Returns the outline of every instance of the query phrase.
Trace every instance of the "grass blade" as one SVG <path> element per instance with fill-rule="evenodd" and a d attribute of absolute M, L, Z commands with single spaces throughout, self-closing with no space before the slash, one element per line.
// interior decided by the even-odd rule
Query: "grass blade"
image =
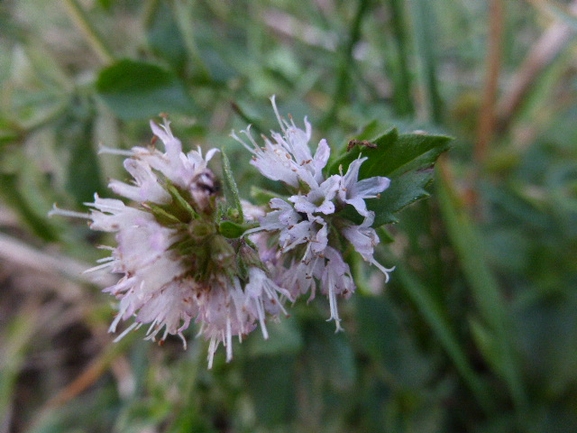
<path fill-rule="evenodd" d="M 430 120 L 437 124 L 441 124 L 443 120 L 443 114 L 442 101 L 439 90 L 437 78 L 435 52 L 435 48 L 434 44 L 437 38 L 433 31 L 434 27 L 434 15 L 431 3 L 427 0 L 411 0 L 412 27 L 416 49 L 420 64 L 419 72 L 421 83 L 427 99 L 427 107 Z"/>
<path fill-rule="evenodd" d="M 445 312 L 443 308 L 420 281 L 401 265 L 396 265 L 395 276 L 402 282 L 402 288 L 421 313 L 424 319 L 428 324 L 453 363 L 467 386 L 475 396 L 479 404 L 487 414 L 494 410 L 487 386 L 482 382 L 480 378 L 475 372 L 468 360 L 465 352 L 461 346 Z"/>
<path fill-rule="evenodd" d="M 464 275 L 468 282 L 480 316 L 482 320 L 482 325 L 475 321 L 473 329 L 478 337 L 482 334 L 482 340 L 477 340 L 480 350 L 484 353 L 486 360 L 497 373 L 502 376 L 508 387 L 513 401 L 517 409 L 526 407 L 526 396 L 521 377 L 520 366 L 514 350 L 514 341 L 510 331 L 513 327 L 509 320 L 505 302 L 497 282 L 484 259 L 483 248 L 481 237 L 466 212 L 457 202 L 455 191 L 444 176 L 438 176 L 437 191 L 442 214 L 450 240 L 461 264 Z M 481 332 L 483 325 L 485 329 Z"/>

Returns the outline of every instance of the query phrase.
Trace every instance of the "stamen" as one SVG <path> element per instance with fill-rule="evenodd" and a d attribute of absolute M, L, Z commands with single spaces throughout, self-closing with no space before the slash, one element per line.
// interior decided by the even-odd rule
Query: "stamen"
<path fill-rule="evenodd" d="M 72 211 L 61 209 L 56 206 L 56 204 L 53 204 L 53 206 L 52 210 L 48 212 L 48 216 L 50 217 L 54 215 L 69 217 L 74 218 L 79 218 L 91 220 L 92 216 L 88 213 L 84 213 Z"/>

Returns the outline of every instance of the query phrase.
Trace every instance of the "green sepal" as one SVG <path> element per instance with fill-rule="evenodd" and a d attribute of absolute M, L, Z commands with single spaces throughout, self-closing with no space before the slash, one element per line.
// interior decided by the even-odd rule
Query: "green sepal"
<path fill-rule="evenodd" d="M 256 226 L 255 224 L 240 224 L 230 221 L 225 220 L 220 222 L 219 227 L 219 233 L 226 238 L 233 239 L 241 237 L 245 231 Z"/>
<path fill-rule="evenodd" d="M 221 150 L 221 156 L 223 176 L 223 190 L 226 206 L 225 217 L 236 223 L 242 223 L 244 219 L 238 188 L 234 179 L 230 165 L 230 162 L 223 148 Z"/>
<path fill-rule="evenodd" d="M 182 195 L 186 193 L 189 197 L 191 195 L 179 189 L 173 185 L 167 185 L 166 188 L 169 193 L 172 197 L 173 201 L 172 205 L 176 205 L 177 209 L 174 209 L 175 213 L 178 212 L 177 217 L 183 222 L 187 222 L 193 219 L 198 219 L 199 215 L 190 203 L 193 202 L 192 196 L 187 199 Z M 173 211 L 172 207 L 170 211 Z"/>
<path fill-rule="evenodd" d="M 366 200 L 368 209 L 375 212 L 375 219 L 373 227 L 398 221 L 394 215 L 408 205 L 429 195 L 425 188 L 433 177 L 433 167 L 439 155 L 449 149 L 449 143 L 453 138 L 441 135 L 415 134 L 399 134 L 396 128 L 392 128 L 375 138 L 368 140 L 351 140 L 350 144 L 340 157 L 335 160 L 329 168 L 328 175 L 346 172 L 351 162 L 360 157 L 368 158 L 361 166 L 359 172 L 359 180 L 377 176 L 387 176 L 391 181 L 389 188 L 382 192 L 378 198 Z M 350 210 L 345 209 L 341 216 L 345 217 Z"/>
<path fill-rule="evenodd" d="M 150 202 L 144 204 L 144 208 L 152 214 L 158 223 L 165 227 L 173 225 L 183 223 L 176 216 L 167 211 L 161 206 Z"/>

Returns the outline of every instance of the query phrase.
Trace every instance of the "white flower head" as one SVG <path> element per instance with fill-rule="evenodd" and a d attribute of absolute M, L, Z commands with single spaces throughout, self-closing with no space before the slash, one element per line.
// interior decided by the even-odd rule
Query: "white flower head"
<path fill-rule="evenodd" d="M 390 185 L 390 179 L 378 176 L 359 180 L 359 169 L 367 157 L 355 159 L 349 166 L 347 172 L 328 176 L 324 173 L 330 154 L 330 148 L 326 140 L 320 140 L 314 157 L 308 145 L 312 135 L 312 125 L 304 118 L 305 130 L 298 128 L 292 118 L 288 122 L 280 116 L 273 96 L 272 103 L 281 131 L 271 133 L 271 139 L 264 137 L 264 146 L 260 148 L 248 130 L 243 132 L 252 145 L 246 143 L 233 133 L 233 137 L 242 143 L 253 155 L 252 164 L 268 179 L 284 182 L 292 194 L 287 199 L 273 198 L 269 203 L 270 212 L 259 218 L 260 226 L 247 232 L 251 234 L 265 231 L 277 243 L 278 253 L 273 255 L 269 250 L 263 259 L 273 271 L 273 278 L 281 287 L 285 287 L 294 298 L 310 292 L 310 298 L 314 297 L 317 289 L 329 299 L 331 318 L 337 323 L 337 330 L 341 329 L 337 305 L 337 296 L 347 297 L 356 290 L 348 265 L 344 260 L 340 251 L 342 247 L 339 239 L 346 240 L 367 261 L 374 265 L 388 277 L 390 270 L 379 264 L 373 257 L 373 250 L 379 240 L 372 226 L 374 214 L 367 209 L 366 200 L 375 198 Z M 338 214 L 348 205 L 352 205 L 365 220 L 359 227 Z"/>
<path fill-rule="evenodd" d="M 266 177 L 275 181 L 281 181 L 294 188 L 298 188 L 302 182 L 308 184 L 311 188 L 318 185 L 323 180 L 322 171 L 327 164 L 330 153 L 330 149 L 325 139 L 319 142 L 315 155 L 312 155 L 309 145 L 312 133 L 311 124 L 304 118 L 305 130 L 298 128 L 291 118 L 290 124 L 279 115 L 274 96 L 270 99 L 282 132 L 271 132 L 271 139 L 264 137 L 265 145 L 261 148 L 256 142 L 250 133 L 250 129 L 242 131 L 250 141 L 250 145 L 240 138 L 233 132 L 231 136 L 244 145 L 253 155 L 252 164 Z"/>
<path fill-rule="evenodd" d="M 274 97 L 270 99 L 281 130 L 264 137 L 264 147 L 259 147 L 248 129 L 243 132 L 248 143 L 231 134 L 253 154 L 252 163 L 267 179 L 283 182 L 288 190 L 287 196 L 272 198 L 265 209 L 237 199 L 242 221 L 233 221 L 232 225 L 242 227 L 240 233 L 225 228 L 229 203 L 218 194 L 218 182 L 208 164 L 218 150 L 212 149 L 203 154 L 200 148 L 184 153 L 179 139 L 174 136 L 167 120 L 161 125 L 151 122 L 151 130 L 163 146 L 133 147 L 129 152 L 103 148 L 104 152 L 125 155 L 124 168 L 133 180 L 126 182 L 112 179 L 108 186 L 124 200 L 96 197 L 89 203 L 90 213 L 82 214 L 55 208 L 51 213 L 89 219 L 91 229 L 114 233 L 116 245 L 108 248 L 112 254 L 91 270 L 106 270 L 120 276 L 117 283 L 103 290 L 118 299 L 118 312 L 109 328 L 114 333 L 121 321 L 134 320 L 116 339 L 135 329 L 147 326 L 146 339 L 163 340 L 170 335 L 178 335 L 186 346 L 185 330 L 193 323 L 198 324 L 200 334 L 208 341 L 208 363 L 211 368 L 218 346 L 224 345 L 227 362 L 233 357 L 233 338 L 240 340 L 260 326 L 264 338 L 268 338 L 267 320 L 285 314 L 284 301 L 294 301 L 301 295 L 313 299 L 318 292 L 328 299 L 331 320 L 341 329 L 337 300 L 348 297 L 356 290 L 348 263 L 344 260 L 342 252 L 348 245 L 388 277 L 390 271 L 375 260 L 373 250 L 380 241 L 373 227 L 374 213 L 367 208 L 366 200 L 374 199 L 390 185 L 389 179 L 379 176 L 359 179 L 360 168 L 367 156 L 351 161 L 346 173 L 326 174 L 331 149 L 325 139 L 319 141 L 313 154 L 309 146 L 312 136 L 312 126 L 305 117 L 303 129 L 280 117 Z M 346 218 L 344 210 L 350 204 L 364 219 L 360 226 Z"/>
<path fill-rule="evenodd" d="M 151 121 L 152 132 L 163 142 L 164 151 L 151 147 L 134 147 L 128 152 L 103 149 L 107 152 L 128 155 L 123 165 L 133 180 L 130 184 L 112 179 L 109 185 L 115 193 L 127 199 L 128 204 L 121 200 L 95 197 L 94 201 L 86 204 L 93 210 L 88 214 L 79 214 L 54 208 L 53 214 L 88 218 L 92 229 L 114 233 L 117 245 L 111 248 L 111 256 L 91 270 L 106 269 L 121 276 L 118 282 L 104 290 L 119 299 L 118 312 L 109 329 L 113 333 L 121 321 L 133 319 L 133 323 L 117 339 L 121 338 L 129 331 L 147 325 L 147 338 L 164 340 L 169 335 L 179 335 L 186 347 L 186 340 L 183 333 L 191 323 L 198 323 L 201 335 L 209 341 L 208 364 L 212 366 L 215 352 L 221 343 L 225 346 L 227 362 L 232 358 L 232 340 L 235 336 L 241 339 L 260 325 L 264 336 L 268 337 L 265 321 L 270 316 L 275 317 L 285 312 L 282 303 L 291 295 L 270 279 L 265 264 L 261 262 L 253 245 L 242 239 L 228 239 L 219 232 L 216 179 L 207 164 L 218 150 L 210 149 L 204 157 L 200 149 L 184 154 L 181 143 L 172 133 L 167 120 L 160 126 Z M 263 211 L 244 203 L 250 221 L 263 215 Z"/>

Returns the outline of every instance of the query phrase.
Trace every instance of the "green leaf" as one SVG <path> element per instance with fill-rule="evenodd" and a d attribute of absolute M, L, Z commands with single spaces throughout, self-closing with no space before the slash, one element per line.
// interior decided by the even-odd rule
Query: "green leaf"
<path fill-rule="evenodd" d="M 66 154 L 66 191 L 71 194 L 79 205 L 85 202 L 91 202 L 95 193 L 103 194 L 105 190 L 96 150 L 93 144 L 94 132 L 93 102 L 83 98 L 76 98 L 74 102 L 58 122 L 56 129 L 57 143 L 62 152 Z"/>
<path fill-rule="evenodd" d="M 261 356 L 253 358 L 243 366 L 244 389 L 248 392 L 254 405 L 255 414 L 260 424 L 267 426 L 285 424 L 293 420 L 296 406 L 295 397 L 294 358 L 290 356 Z"/>
<path fill-rule="evenodd" d="M 101 71 L 96 82 L 97 92 L 118 117 L 126 120 L 146 118 L 155 116 L 162 112 L 176 112 L 190 114 L 194 107 L 194 103 L 180 80 L 171 72 L 151 63 L 128 60 L 121 60 Z"/>
<path fill-rule="evenodd" d="M 169 62 L 174 69 L 178 71 L 183 70 L 186 64 L 186 47 L 179 30 L 168 2 L 158 2 L 147 33 L 147 37 L 148 45 L 155 55 Z"/>
<path fill-rule="evenodd" d="M 187 191 L 183 191 L 179 188 L 173 185 L 168 185 L 167 190 L 173 198 L 173 202 L 172 203 L 178 206 L 180 211 L 178 215 L 179 218 L 182 218 L 182 221 L 189 221 L 189 218 L 193 220 L 199 219 L 199 215 L 192 205 L 191 205 L 194 201 L 184 196 L 186 194 L 188 197 L 189 193 Z M 172 212 L 176 212 L 173 209 Z"/>
<path fill-rule="evenodd" d="M 440 135 L 416 134 L 399 134 L 397 130 L 393 128 L 371 140 L 357 141 L 357 145 L 346 152 L 332 164 L 329 170 L 329 174 L 337 174 L 341 169 L 344 173 L 351 162 L 362 156 L 368 158 L 362 165 L 359 172 L 359 180 L 375 176 L 385 176 L 391 179 L 391 186 L 381 193 L 379 198 L 367 201 L 367 207 L 375 213 L 374 227 L 397 221 L 394 214 L 410 204 L 429 195 L 425 188 L 432 179 L 433 175 L 433 166 L 439 155 L 449 148 L 450 137 Z"/>

